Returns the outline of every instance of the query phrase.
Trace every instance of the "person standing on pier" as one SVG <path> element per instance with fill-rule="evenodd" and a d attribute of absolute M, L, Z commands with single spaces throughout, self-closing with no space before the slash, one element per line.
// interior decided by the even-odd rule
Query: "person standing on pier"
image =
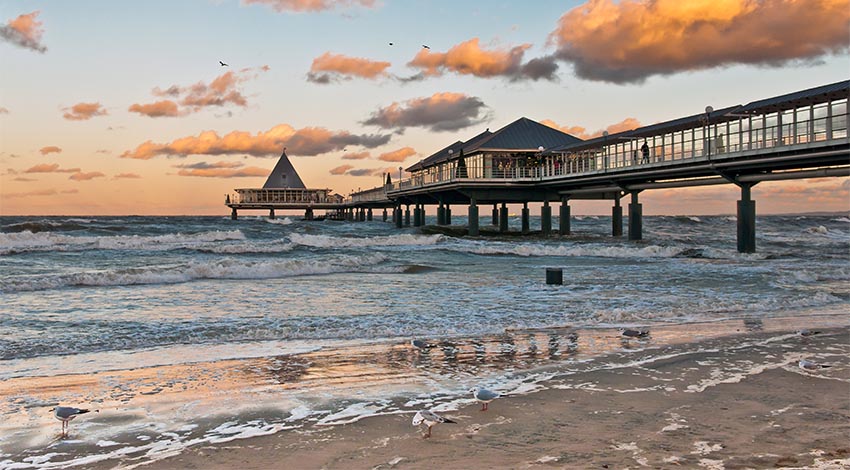
<path fill-rule="evenodd" d="M 641 163 L 649 163 L 649 158 L 650 150 L 646 140 L 644 140 L 642 147 L 641 145 L 642 158 Z"/>

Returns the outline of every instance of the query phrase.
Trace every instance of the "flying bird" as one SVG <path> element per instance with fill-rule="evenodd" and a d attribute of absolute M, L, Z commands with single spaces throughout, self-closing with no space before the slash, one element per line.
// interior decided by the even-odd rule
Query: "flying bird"
<path fill-rule="evenodd" d="M 435 425 L 441 423 L 447 423 L 456 424 L 456 422 L 448 418 L 439 415 L 429 410 L 421 410 L 415 414 L 412 420 L 412 426 L 418 426 L 424 424 L 427 426 L 427 433 L 423 435 L 423 438 L 431 438 L 431 428 Z"/>
<path fill-rule="evenodd" d="M 480 411 L 487 411 L 490 402 L 500 397 L 500 394 L 486 389 L 476 387 L 470 390 L 470 391 L 475 399 L 482 403 L 482 407 Z"/>
<path fill-rule="evenodd" d="M 423 43 L 422 47 L 426 49 L 430 49 L 431 48 L 427 45 L 424 45 Z"/>
<path fill-rule="evenodd" d="M 389 42 L 389 45 L 392 46 L 395 44 L 393 42 Z"/>
<path fill-rule="evenodd" d="M 805 359 L 801 359 L 798 364 L 800 368 L 807 370 L 814 370 L 831 367 L 830 365 L 824 364 L 819 364 L 812 361 Z"/>
<path fill-rule="evenodd" d="M 621 331 L 623 336 L 634 338 L 643 338 L 649 336 L 649 331 L 645 330 L 623 329 Z"/>
<path fill-rule="evenodd" d="M 223 62 L 224 61 L 219 61 L 220 65 L 223 66 L 229 66 L 229 65 Z"/>
<path fill-rule="evenodd" d="M 62 422 L 62 436 L 66 438 L 69 427 L 69 422 L 75 418 L 76 416 L 90 412 L 90 410 L 71 407 L 58 406 L 52 409 L 56 418 Z"/>

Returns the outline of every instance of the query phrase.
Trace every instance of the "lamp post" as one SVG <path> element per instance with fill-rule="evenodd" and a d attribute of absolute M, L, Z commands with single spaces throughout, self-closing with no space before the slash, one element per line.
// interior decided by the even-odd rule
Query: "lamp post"
<path fill-rule="evenodd" d="M 454 153 L 453 149 L 449 149 L 448 152 L 448 156 L 447 163 L 444 168 L 444 171 L 448 170 L 448 179 L 452 179 L 451 163 L 453 154 Z"/>
<path fill-rule="evenodd" d="M 606 129 L 602 134 L 603 138 L 603 169 L 606 171 L 609 165 L 608 159 L 607 144 L 607 139 L 609 135 L 609 133 Z"/>
<path fill-rule="evenodd" d="M 710 114 L 714 111 L 713 107 L 709 105 L 705 109 L 706 136 L 707 152 L 707 157 L 710 161 L 711 153 L 711 138 L 710 133 L 711 129 L 710 124 Z"/>
<path fill-rule="evenodd" d="M 401 166 L 398 167 L 399 173 L 399 185 L 401 188 L 402 173 L 403 167 Z"/>

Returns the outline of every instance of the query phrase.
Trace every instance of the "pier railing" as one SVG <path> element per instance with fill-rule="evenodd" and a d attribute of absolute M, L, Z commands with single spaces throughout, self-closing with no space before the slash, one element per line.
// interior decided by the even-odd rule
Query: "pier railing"
<path fill-rule="evenodd" d="M 808 147 L 822 143 L 847 141 L 848 135 L 848 99 L 844 99 L 765 114 L 727 116 L 720 122 L 649 136 L 622 137 L 605 142 L 594 148 L 585 148 L 575 151 L 541 152 L 532 158 L 518 159 L 503 159 L 486 155 L 482 158 L 467 158 L 462 166 L 455 160 L 417 172 L 409 177 L 366 192 L 381 190 L 390 193 L 458 181 L 499 181 L 528 182 L 598 173 L 628 171 L 641 167 L 671 166 L 690 161 L 722 160 L 749 155 L 753 156 L 780 148 L 788 149 Z M 650 151 L 646 154 L 640 149 L 645 141 Z"/>
<path fill-rule="evenodd" d="M 294 204 L 298 205 L 323 204 L 338 204 L 343 202 L 343 198 L 339 195 L 331 194 L 331 190 L 327 189 L 237 189 L 235 193 L 226 195 L 226 204 L 230 205 L 259 204 Z"/>

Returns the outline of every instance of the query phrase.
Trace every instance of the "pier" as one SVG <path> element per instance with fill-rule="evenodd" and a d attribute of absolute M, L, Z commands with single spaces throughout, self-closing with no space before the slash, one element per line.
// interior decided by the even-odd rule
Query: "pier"
<path fill-rule="evenodd" d="M 456 141 L 406 169 L 410 177 L 356 193 L 345 199 L 324 190 L 301 189 L 301 193 L 270 188 L 238 190 L 227 202 L 235 219 L 237 209 L 269 209 L 302 209 L 327 209 L 350 221 L 373 220 L 373 209 L 381 209 L 384 222 L 389 220 L 398 228 L 425 225 L 426 206 L 436 206 L 437 225 L 452 225 L 452 206 L 466 206 L 469 221 L 467 231 L 470 236 L 480 235 L 481 211 L 491 208 L 491 224 L 501 232 L 508 232 L 508 204 L 521 204 L 521 231 L 531 233 L 528 203 L 542 203 L 540 233 L 545 236 L 555 232 L 563 236 L 571 234 L 571 200 L 609 200 L 612 204 L 612 237 L 623 236 L 623 204 L 627 204 L 628 240 L 643 239 L 643 209 L 639 194 L 648 190 L 731 184 L 741 189 L 737 207 L 737 250 L 745 254 L 756 251 L 756 202 L 752 197 L 752 187 L 764 181 L 850 176 L 850 138 L 848 134 L 848 101 L 850 80 L 715 110 L 711 105 L 692 115 L 584 141 L 523 117 L 492 133 L 489 129 L 465 141 Z M 558 227 L 552 228 L 552 212 L 557 204 Z"/>

